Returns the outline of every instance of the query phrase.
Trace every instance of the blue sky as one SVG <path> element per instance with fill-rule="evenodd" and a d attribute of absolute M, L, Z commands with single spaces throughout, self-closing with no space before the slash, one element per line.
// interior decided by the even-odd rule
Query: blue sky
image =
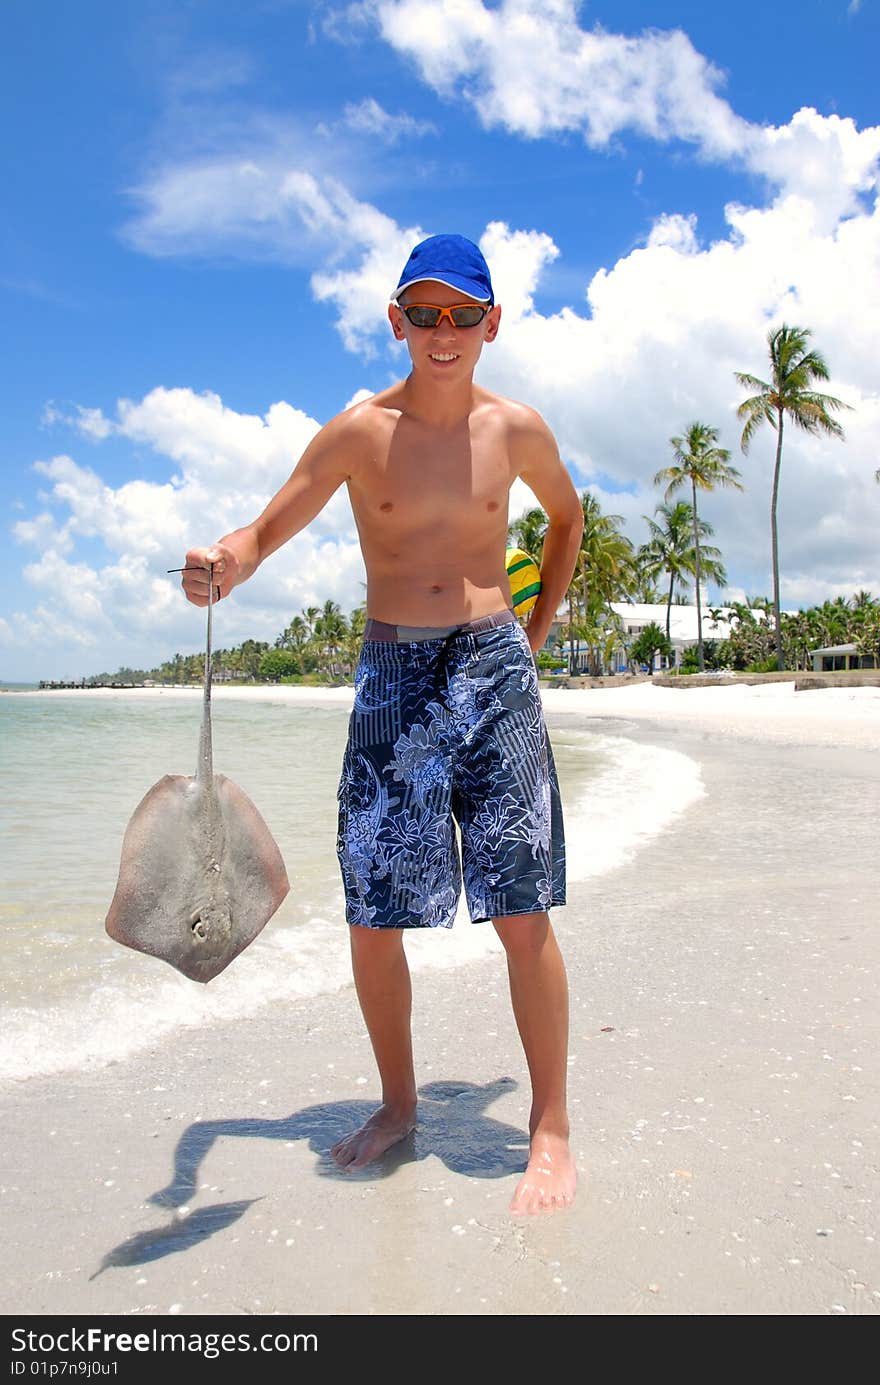
<path fill-rule="evenodd" d="M 0 295 L 7 348 L 2 375 L 3 600 L 0 606 L 0 678 L 64 677 L 154 661 L 201 643 L 201 620 L 163 573 L 186 549 L 250 520 L 286 476 L 312 432 L 360 392 L 378 390 L 406 368 L 383 323 L 384 304 L 413 236 L 454 229 L 483 241 L 505 311 L 499 341 L 484 355 L 482 383 L 537 406 L 554 429 L 578 487 L 591 487 L 639 543 L 659 497 L 650 478 L 668 459 L 668 438 L 696 417 L 718 426 L 748 489 L 706 500 L 735 596 L 769 592 L 769 432 L 740 457 L 733 369 L 763 374 L 766 330 L 783 319 L 811 327 L 832 369 L 831 391 L 852 405 L 845 444 L 790 438 L 779 509 L 784 603 L 791 608 L 864 587 L 880 593 L 877 382 L 880 222 L 876 208 L 880 140 L 876 94 L 877 0 L 787 0 L 761 15 L 760 32 L 735 7 L 654 3 L 574 4 L 564 0 L 370 0 L 366 3 L 79 3 L 75 6 L 14 3 L 4 13 L 1 96 L 6 196 L 0 214 Z M 332 597 L 348 608 L 361 598 L 363 576 L 347 499 L 342 495 L 225 607 L 221 642 L 273 637 L 300 606 Z"/>

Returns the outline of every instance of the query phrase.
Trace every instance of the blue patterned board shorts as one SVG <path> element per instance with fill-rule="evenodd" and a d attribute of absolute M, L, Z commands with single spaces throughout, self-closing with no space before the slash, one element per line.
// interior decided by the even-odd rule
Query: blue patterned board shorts
<path fill-rule="evenodd" d="M 355 676 L 355 697 L 339 788 L 338 854 L 343 877 L 348 924 L 377 928 L 450 927 L 454 921 L 463 878 L 471 922 L 540 911 L 565 902 L 565 857 L 562 812 L 556 771 L 544 721 L 533 657 L 527 639 L 511 610 L 445 630 L 396 627 L 369 620 Z M 456 841 L 454 819 L 461 832 L 461 859 Z"/>

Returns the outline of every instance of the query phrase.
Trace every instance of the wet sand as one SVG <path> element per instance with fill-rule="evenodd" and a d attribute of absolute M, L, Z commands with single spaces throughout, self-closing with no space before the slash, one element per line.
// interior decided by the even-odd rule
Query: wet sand
<path fill-rule="evenodd" d="M 570 1103 L 581 1184 L 574 1208 L 538 1219 L 512 1219 L 506 1208 L 525 1160 L 529 1085 L 509 1005 L 502 953 L 455 971 L 425 971 L 414 978 L 414 1035 L 423 1114 L 416 1135 L 373 1170 L 345 1176 L 328 1161 L 327 1149 L 374 1107 L 377 1094 L 372 1058 L 352 988 L 174 1038 L 144 1056 L 95 1071 L 25 1082 L 0 1096 L 4 1240 L 0 1308 L 6 1314 L 316 1313 L 321 1315 L 808 1314 L 880 1313 L 880 1248 L 875 1240 L 878 1130 L 878 958 L 875 839 L 880 801 L 880 701 L 867 690 L 747 697 L 744 689 L 664 690 L 644 686 L 611 692 L 547 694 L 555 714 L 562 698 L 583 724 L 688 754 L 699 762 L 706 793 L 626 865 L 578 885 L 553 919 L 569 968 L 572 1002 Z M 572 840 L 570 852 L 590 852 L 590 841 Z"/>

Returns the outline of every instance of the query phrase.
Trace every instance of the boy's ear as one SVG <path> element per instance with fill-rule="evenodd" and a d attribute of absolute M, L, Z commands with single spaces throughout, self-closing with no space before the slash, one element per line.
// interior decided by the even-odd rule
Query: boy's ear
<path fill-rule="evenodd" d="M 492 342 L 497 335 L 499 329 L 501 316 L 501 305 L 495 304 L 488 314 L 486 320 L 487 325 L 484 337 L 484 342 Z"/>
<path fill-rule="evenodd" d="M 401 341 L 405 339 L 404 333 L 402 325 L 403 317 L 402 311 L 397 304 L 393 302 L 389 304 L 388 315 L 395 338 Z"/>

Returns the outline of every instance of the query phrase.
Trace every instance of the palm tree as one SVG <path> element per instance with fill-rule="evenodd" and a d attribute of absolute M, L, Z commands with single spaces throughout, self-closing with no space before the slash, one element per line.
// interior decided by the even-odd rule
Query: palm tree
<path fill-rule="evenodd" d="M 690 483 L 692 495 L 695 588 L 698 628 L 698 668 L 701 673 L 704 667 L 701 609 L 699 523 L 697 508 L 697 490 L 713 491 L 718 486 L 744 490 L 739 481 L 740 472 L 729 464 L 730 451 L 717 446 L 718 430 L 698 421 L 689 424 L 684 436 L 670 438 L 675 464 L 661 469 L 654 477 L 654 485 L 666 485 L 664 498 L 667 502 L 678 488 Z"/>
<path fill-rule="evenodd" d="M 768 332 L 771 373 L 770 383 L 747 373 L 734 372 L 740 386 L 755 392 L 738 406 L 737 416 L 744 421 L 741 443 L 742 452 L 746 454 L 754 434 L 764 421 L 777 431 L 777 441 L 771 507 L 771 538 L 778 670 L 783 670 L 779 585 L 777 506 L 782 453 L 784 417 L 787 413 L 795 425 L 811 435 L 824 434 L 843 439 L 843 428 L 830 414 L 850 406 L 831 396 L 815 392 L 812 387 L 815 381 L 829 379 L 828 365 L 819 353 L 808 349 L 810 329 L 782 325 Z"/>
<path fill-rule="evenodd" d="M 319 644 L 320 651 L 331 675 L 338 676 L 337 656 L 349 632 L 348 621 L 337 602 L 327 599 L 314 624 L 314 635 Z"/>
<path fill-rule="evenodd" d="M 540 566 L 549 518 L 543 509 L 536 507 L 529 510 L 508 526 L 508 540 L 528 553 Z"/>
<path fill-rule="evenodd" d="M 570 671 L 575 672 L 575 639 L 587 638 L 592 650 L 596 644 L 595 636 L 575 633 L 578 626 L 594 632 L 598 629 L 604 630 L 610 618 L 609 604 L 630 592 L 636 581 L 636 564 L 632 543 L 617 527 L 623 523 L 622 516 L 603 514 L 600 503 L 588 490 L 581 496 L 584 519 L 584 528 L 575 568 L 568 592 L 569 611 Z M 580 619 L 575 612 L 575 605 L 581 609 Z"/>
<path fill-rule="evenodd" d="M 676 584 L 695 574 L 696 551 L 693 544 L 693 517 L 691 505 L 684 501 L 679 501 L 674 504 L 659 504 L 654 511 L 661 516 L 661 523 L 643 515 L 650 531 L 650 539 L 639 551 L 638 555 L 650 578 L 667 572 L 670 579 L 667 599 L 666 636 L 670 640 L 671 608 Z M 726 585 L 727 577 L 722 565 L 720 550 L 703 545 L 700 552 L 701 570 L 720 586 Z M 707 538 L 714 532 L 711 523 L 699 519 L 697 525 L 700 538 Z"/>
<path fill-rule="evenodd" d="M 646 546 L 642 546 L 634 556 L 634 568 L 631 591 L 631 598 L 633 602 L 652 605 L 661 603 L 662 595 L 655 584 L 653 572 L 650 563 L 645 561 Z"/>
<path fill-rule="evenodd" d="M 309 638 L 310 630 L 302 615 L 296 615 L 281 634 L 275 639 L 275 647 L 301 653 Z"/>

